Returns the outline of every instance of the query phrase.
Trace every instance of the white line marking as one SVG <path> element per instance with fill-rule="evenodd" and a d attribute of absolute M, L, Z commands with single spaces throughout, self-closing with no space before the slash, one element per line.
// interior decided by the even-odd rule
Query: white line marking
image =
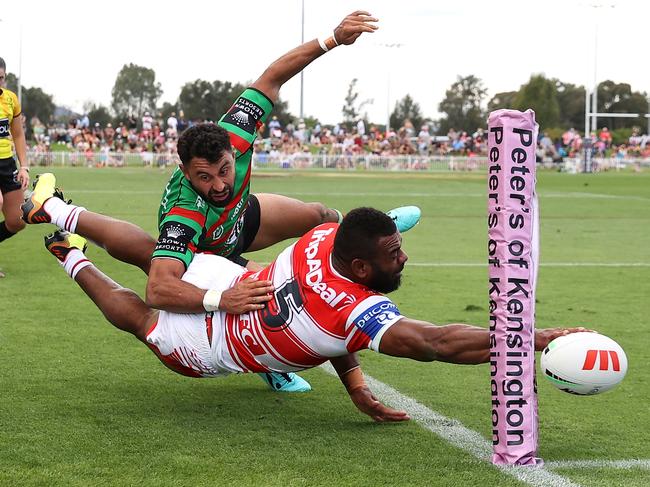
<path fill-rule="evenodd" d="M 472 455 L 480 460 L 491 464 L 492 446 L 482 435 L 462 425 L 460 421 L 446 417 L 432 410 L 385 384 L 365 374 L 365 379 L 374 394 L 386 404 L 395 408 L 407 411 L 414 421 L 442 438 L 454 446 Z M 496 466 L 504 473 L 513 477 L 526 484 L 537 487 L 579 487 L 579 485 L 560 475 L 549 471 L 542 467 Z M 334 369 L 328 362 L 321 366 L 326 372 L 338 377 Z"/>
<path fill-rule="evenodd" d="M 543 193 L 539 196 L 546 197 L 569 198 L 585 198 L 608 199 L 620 199 L 625 200 L 646 201 L 650 201 L 650 198 L 639 196 L 616 195 L 592 193 L 568 192 L 566 193 Z"/>
<path fill-rule="evenodd" d="M 320 192 L 277 192 L 277 194 L 289 196 L 325 196 L 366 197 L 406 197 L 439 198 L 452 198 L 475 197 L 486 198 L 486 193 L 452 193 L 420 192 L 416 193 L 398 192 L 338 192 L 322 191 Z M 558 198 L 565 198 L 572 199 L 576 198 L 589 199 L 615 199 L 637 201 L 650 201 L 650 198 L 641 196 L 612 195 L 592 193 L 581 193 L 574 192 L 570 193 L 541 193 L 539 197 Z M 66 193 L 120 194 L 162 194 L 162 186 L 160 191 L 140 190 L 83 189 L 65 188 Z"/>
<path fill-rule="evenodd" d="M 631 459 L 629 460 L 586 460 L 564 461 L 552 461 L 545 463 L 545 467 L 552 469 L 571 468 L 590 469 L 601 468 L 624 469 L 636 469 L 634 468 L 650 470 L 650 459 Z"/>
<path fill-rule="evenodd" d="M 540 267 L 611 267 L 615 268 L 622 267 L 650 267 L 650 263 L 639 262 L 623 263 L 607 263 L 585 262 L 552 262 L 548 263 L 540 263 Z M 423 262 L 408 262 L 406 266 L 423 267 L 487 267 L 488 263 L 463 263 Z"/>
<path fill-rule="evenodd" d="M 117 190 L 95 189 L 82 189 L 68 188 L 66 187 L 62 188 L 65 195 L 71 194 L 73 195 L 78 193 L 87 194 L 122 194 L 126 195 L 141 194 L 147 195 L 148 194 L 154 194 L 162 196 L 163 192 L 163 188 L 161 185 L 161 189 L 156 191 L 152 190 Z"/>

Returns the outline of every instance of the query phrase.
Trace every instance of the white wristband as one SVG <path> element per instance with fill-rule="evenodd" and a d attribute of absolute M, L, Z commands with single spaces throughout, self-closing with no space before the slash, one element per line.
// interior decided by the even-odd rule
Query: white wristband
<path fill-rule="evenodd" d="M 209 289 L 205 294 L 203 298 L 203 306 L 206 311 L 210 312 L 219 310 L 219 306 L 221 299 L 222 292 L 214 289 Z"/>
<path fill-rule="evenodd" d="M 328 52 L 329 49 L 327 47 L 325 43 L 324 39 L 319 37 L 318 40 L 317 38 L 319 44 L 321 48 L 324 52 Z"/>
<path fill-rule="evenodd" d="M 339 46 L 339 44 L 337 40 L 336 41 L 335 30 L 333 30 L 332 33 L 332 38 L 334 42 L 337 45 L 335 46 Z"/>

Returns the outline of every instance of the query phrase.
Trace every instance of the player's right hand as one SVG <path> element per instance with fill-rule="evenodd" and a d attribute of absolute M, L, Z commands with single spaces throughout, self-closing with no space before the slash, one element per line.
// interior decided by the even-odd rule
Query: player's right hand
<path fill-rule="evenodd" d="M 559 337 L 573 333 L 584 332 L 595 332 L 593 330 L 582 327 L 573 327 L 569 328 L 558 328 L 536 329 L 535 332 L 535 350 L 540 351 L 544 350 L 550 342 Z"/>
<path fill-rule="evenodd" d="M 337 43 L 339 44 L 349 45 L 355 42 L 358 37 L 364 32 L 372 33 L 379 28 L 372 23 L 378 21 L 378 19 L 370 15 L 370 13 L 363 11 L 355 11 L 344 18 L 341 22 L 334 30 L 334 36 Z"/>
<path fill-rule="evenodd" d="M 250 277 L 239 282 L 229 289 L 222 293 L 219 305 L 219 309 L 231 314 L 240 314 L 264 308 L 267 302 L 273 298 L 274 287 L 271 281 L 265 280 L 257 280 Z"/>

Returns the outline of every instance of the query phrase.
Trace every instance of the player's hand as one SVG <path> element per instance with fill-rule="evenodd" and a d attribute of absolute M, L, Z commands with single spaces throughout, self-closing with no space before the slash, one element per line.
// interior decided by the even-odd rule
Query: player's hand
<path fill-rule="evenodd" d="M 570 328 L 558 328 L 536 329 L 535 336 L 535 350 L 540 351 L 544 350 L 550 342 L 559 337 L 578 332 L 593 332 L 595 331 L 582 327 L 572 327 Z"/>
<path fill-rule="evenodd" d="M 411 420 L 406 412 L 393 409 L 382 404 L 372 393 L 366 385 L 349 392 L 351 400 L 360 411 L 368 415 L 376 422 L 397 422 Z"/>
<path fill-rule="evenodd" d="M 339 45 L 343 44 L 348 45 L 353 44 L 356 40 L 363 32 L 367 32 L 371 33 L 378 29 L 378 26 L 374 25 L 373 22 L 378 22 L 377 18 L 371 16 L 368 12 L 362 11 L 355 11 L 344 18 L 341 22 L 334 30 L 334 36 L 336 41 Z"/>
<path fill-rule="evenodd" d="M 239 282 L 229 289 L 222 293 L 219 305 L 219 309 L 231 314 L 240 314 L 255 310 L 263 309 L 268 301 L 272 300 L 274 288 L 271 281 L 265 280 L 257 280 L 253 278 L 248 278 Z"/>
<path fill-rule="evenodd" d="M 21 189 L 24 191 L 29 185 L 30 180 L 30 176 L 28 170 L 23 167 L 21 167 L 18 172 L 17 179 L 20 184 L 21 184 Z"/>

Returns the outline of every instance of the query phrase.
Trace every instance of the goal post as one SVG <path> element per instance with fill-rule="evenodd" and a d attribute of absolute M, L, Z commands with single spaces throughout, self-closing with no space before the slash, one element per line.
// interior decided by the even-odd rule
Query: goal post
<path fill-rule="evenodd" d="M 537 456 L 538 438 L 538 418 L 535 376 L 535 295 L 539 242 L 539 222 L 536 192 L 536 166 L 535 151 L 538 132 L 534 111 L 498 110 L 491 113 L 488 120 L 488 246 L 490 365 L 492 425 L 493 463 L 500 465 L 538 465 L 543 462 Z"/>

